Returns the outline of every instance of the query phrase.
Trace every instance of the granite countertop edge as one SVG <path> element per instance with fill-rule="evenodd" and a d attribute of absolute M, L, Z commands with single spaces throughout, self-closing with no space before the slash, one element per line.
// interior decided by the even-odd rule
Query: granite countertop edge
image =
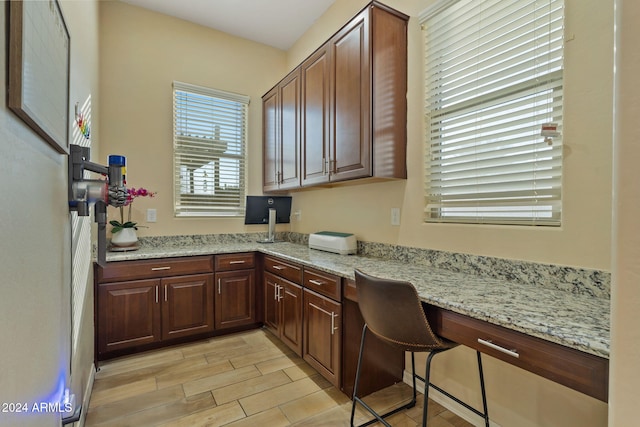
<path fill-rule="evenodd" d="M 410 281 L 415 285 L 422 300 L 427 303 L 462 314 L 603 358 L 609 358 L 610 347 L 609 328 L 610 299 L 572 294 L 564 291 L 539 287 L 534 285 L 480 277 L 472 274 L 455 272 L 422 265 L 355 255 L 340 255 L 312 249 L 300 244 L 285 242 L 270 243 L 236 243 L 143 246 L 137 251 L 107 253 L 107 262 L 257 251 L 284 259 L 353 280 L 355 268 L 377 276 Z"/>

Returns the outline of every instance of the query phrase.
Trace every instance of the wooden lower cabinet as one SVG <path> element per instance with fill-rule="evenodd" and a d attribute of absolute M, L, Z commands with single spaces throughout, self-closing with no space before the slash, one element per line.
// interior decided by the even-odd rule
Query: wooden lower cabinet
<path fill-rule="evenodd" d="M 180 276 L 162 279 L 154 279 L 100 284 L 98 288 L 98 331 L 97 335 L 99 355 L 119 350 L 137 347 L 161 341 L 206 333 L 214 330 L 213 305 L 213 278 L 210 273 L 190 276 Z"/>
<path fill-rule="evenodd" d="M 342 314 L 342 304 L 307 289 L 304 289 L 304 301 L 303 358 L 339 389 L 341 377 Z"/>
<path fill-rule="evenodd" d="M 215 329 L 223 329 L 252 324 L 256 322 L 255 303 L 255 274 L 254 270 L 239 270 L 216 273 L 215 278 L 215 285 L 216 289 L 215 300 Z"/>
<path fill-rule="evenodd" d="M 200 275 L 172 277 L 161 280 L 163 298 L 161 303 L 162 309 L 162 339 L 165 340 L 210 332 L 214 331 L 213 302 L 214 298 L 213 287 L 213 278 L 211 274 L 202 274 Z"/>
<path fill-rule="evenodd" d="M 99 285 L 97 298 L 100 302 L 97 312 L 97 341 L 98 355 L 110 352 L 153 343 L 161 340 L 161 311 L 158 302 L 158 295 L 160 284 L 160 280 L 151 279 Z"/>
<path fill-rule="evenodd" d="M 302 287 L 286 279 L 280 277 L 268 272 L 264 272 L 265 304 L 265 326 L 269 329 L 297 354 L 302 357 L 302 345 L 303 327 L 302 322 L 303 300 Z"/>

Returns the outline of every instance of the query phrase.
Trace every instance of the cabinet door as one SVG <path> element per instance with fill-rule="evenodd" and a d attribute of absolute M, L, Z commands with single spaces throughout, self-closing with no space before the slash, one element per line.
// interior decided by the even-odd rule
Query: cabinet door
<path fill-rule="evenodd" d="M 200 275 L 182 276 L 162 279 L 162 339 L 168 339 L 189 336 L 214 331 L 214 313 L 213 274 L 200 274 Z"/>
<path fill-rule="evenodd" d="M 302 350 L 303 344 L 302 340 L 303 332 L 302 316 L 303 308 L 303 300 L 302 287 L 284 279 L 280 279 L 281 288 L 280 289 L 280 299 L 279 303 L 281 312 L 280 333 L 281 340 L 286 344 L 300 356 L 302 355 Z"/>
<path fill-rule="evenodd" d="M 264 272 L 264 318 L 265 326 L 274 333 L 279 336 L 279 325 L 280 321 L 279 302 L 279 288 L 278 277 L 268 272 Z"/>
<path fill-rule="evenodd" d="M 302 86 L 301 95 L 301 124 L 302 130 L 301 134 L 302 156 L 302 186 L 328 182 L 329 178 L 329 135 L 330 65 L 328 44 L 326 44 L 300 65 Z"/>
<path fill-rule="evenodd" d="M 304 294 L 304 349 L 303 358 L 335 386 L 340 388 L 341 368 L 341 344 L 342 340 L 341 333 L 342 309 L 341 304 L 325 297 L 305 289 Z"/>
<path fill-rule="evenodd" d="M 241 270 L 218 273 L 215 276 L 216 281 L 215 310 L 215 329 L 223 329 L 255 323 L 255 287 L 254 270 Z"/>
<path fill-rule="evenodd" d="M 332 126 L 330 146 L 331 150 L 331 161 L 330 168 L 332 181 L 351 179 L 372 176 L 371 149 L 371 91 L 369 27 L 369 10 L 365 9 L 330 40 L 332 63 L 331 114 Z"/>
<path fill-rule="evenodd" d="M 280 85 L 280 118 L 281 130 L 280 132 L 281 142 L 278 153 L 280 158 L 279 167 L 280 176 L 279 185 L 279 189 L 285 189 L 296 188 L 300 186 L 300 77 L 299 70 L 295 70 L 288 77 L 284 79 Z"/>
<path fill-rule="evenodd" d="M 278 86 L 263 96 L 263 187 L 264 191 L 278 190 L 279 178 L 278 174 L 279 170 L 277 166 L 279 161 L 278 150 L 280 145 L 279 130 L 279 91 Z"/>
<path fill-rule="evenodd" d="M 160 280 L 140 280 L 138 281 L 120 282 L 108 284 L 102 284 L 98 286 L 98 301 L 97 305 L 98 329 L 98 353 L 102 354 L 111 351 L 134 347 L 159 341 L 161 337 L 161 329 L 159 292 Z"/>

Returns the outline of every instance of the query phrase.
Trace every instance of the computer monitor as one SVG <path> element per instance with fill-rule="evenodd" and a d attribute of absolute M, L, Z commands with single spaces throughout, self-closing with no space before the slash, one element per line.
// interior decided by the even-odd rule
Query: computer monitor
<path fill-rule="evenodd" d="M 269 208 L 276 208 L 276 223 L 290 223 L 292 196 L 246 196 L 245 219 L 245 224 L 268 224 L 269 220 Z"/>

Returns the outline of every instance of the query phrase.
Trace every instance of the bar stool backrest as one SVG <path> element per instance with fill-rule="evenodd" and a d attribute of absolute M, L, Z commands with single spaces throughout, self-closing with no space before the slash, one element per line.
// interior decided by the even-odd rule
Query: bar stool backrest
<path fill-rule="evenodd" d="M 433 332 L 428 322 L 415 287 L 410 282 L 378 278 L 364 273 L 356 269 L 355 274 L 358 304 L 367 328 L 381 339 L 401 348 L 405 351 L 418 352 L 449 348 L 455 344 L 442 339 Z"/>

